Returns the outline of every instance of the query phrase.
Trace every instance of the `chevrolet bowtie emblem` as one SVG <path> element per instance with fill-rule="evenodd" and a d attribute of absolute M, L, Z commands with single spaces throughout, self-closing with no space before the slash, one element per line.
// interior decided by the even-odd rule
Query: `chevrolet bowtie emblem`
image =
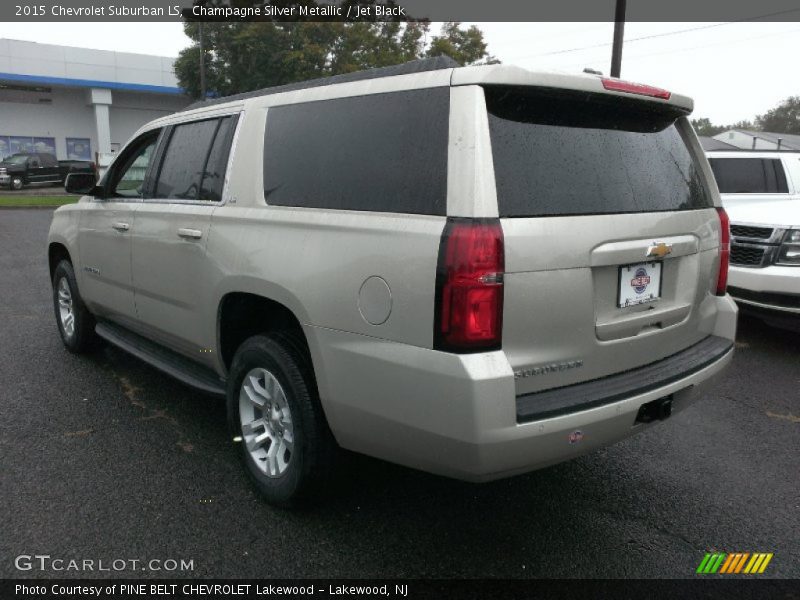
<path fill-rule="evenodd" d="M 645 257 L 652 258 L 662 258 L 666 256 L 672 252 L 672 245 L 661 242 L 655 242 L 649 246 Z"/>

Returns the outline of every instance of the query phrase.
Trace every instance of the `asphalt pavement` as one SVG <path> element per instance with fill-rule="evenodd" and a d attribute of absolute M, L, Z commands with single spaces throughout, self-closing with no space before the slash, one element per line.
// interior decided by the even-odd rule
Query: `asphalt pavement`
<path fill-rule="evenodd" d="M 415 577 L 459 578 L 608 577 L 691 577 L 707 550 L 775 553 L 764 576 L 800 578 L 800 337 L 742 318 L 734 363 L 716 389 L 694 407 L 637 436 L 593 454 L 531 474 L 479 486 L 457 482 L 362 457 L 350 457 L 326 503 L 294 512 L 272 508 L 259 499 L 244 475 L 227 436 L 222 402 L 199 394 L 116 349 L 107 346 L 91 356 L 74 356 L 63 350 L 54 321 L 46 257 L 46 239 L 51 210 L 0 211 L 0 566 L 0 577 L 126 576 L 259 577 Z M 69 560 L 192 560 L 192 571 L 131 570 L 95 572 L 16 570 L 15 557 L 36 554 Z"/>

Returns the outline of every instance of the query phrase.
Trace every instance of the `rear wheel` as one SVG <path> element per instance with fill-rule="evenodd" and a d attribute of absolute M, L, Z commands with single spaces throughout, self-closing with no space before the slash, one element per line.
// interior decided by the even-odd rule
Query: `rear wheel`
<path fill-rule="evenodd" d="M 82 353 L 90 350 L 95 346 L 97 338 L 94 330 L 95 322 L 94 318 L 85 306 L 79 294 L 73 268 L 70 262 L 63 259 L 56 267 L 53 278 L 53 298 L 55 315 L 60 335 L 65 346 L 71 353 Z"/>
<path fill-rule="evenodd" d="M 269 503 L 280 506 L 287 506 L 313 497 L 324 489 L 336 449 L 318 398 L 313 372 L 307 353 L 297 337 L 285 332 L 251 337 L 240 346 L 233 359 L 227 390 L 227 406 L 229 426 L 234 438 L 239 444 L 239 453 L 246 469 L 256 487 Z"/>

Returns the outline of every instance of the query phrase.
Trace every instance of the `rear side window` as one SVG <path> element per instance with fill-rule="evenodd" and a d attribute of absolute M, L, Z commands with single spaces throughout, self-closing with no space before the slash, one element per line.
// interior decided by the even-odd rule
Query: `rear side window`
<path fill-rule="evenodd" d="M 233 134 L 235 129 L 236 119 L 232 117 L 228 117 L 221 120 L 208 156 L 201 184 L 200 199 L 216 201 L 221 200 L 224 181 Z"/>
<path fill-rule="evenodd" d="M 720 193 L 760 193 L 764 194 L 775 193 L 788 193 L 788 186 L 783 166 L 780 159 L 733 158 L 713 158 L 709 159 Z"/>
<path fill-rule="evenodd" d="M 449 88 L 435 88 L 329 100 L 276 107 L 268 109 L 264 148 L 264 190 L 266 203 L 271 205 L 366 211 L 444 215 L 446 207 Z"/>
<path fill-rule="evenodd" d="M 712 207 L 713 203 L 694 159 L 674 122 L 682 114 L 673 108 L 598 94 L 560 92 L 527 88 L 485 87 L 500 217 L 521 217 L 649 212 L 688 210 Z"/>
<path fill-rule="evenodd" d="M 158 175 L 154 198 L 167 199 L 202 200 L 217 201 L 221 199 L 223 183 L 234 123 L 234 117 L 226 117 L 222 119 L 211 119 L 177 125 L 173 128 Z"/>

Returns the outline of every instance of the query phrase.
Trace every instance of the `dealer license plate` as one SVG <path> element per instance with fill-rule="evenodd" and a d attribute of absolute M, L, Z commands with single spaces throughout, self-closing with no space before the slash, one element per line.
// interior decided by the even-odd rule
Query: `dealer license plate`
<path fill-rule="evenodd" d="M 619 279 L 618 308 L 626 307 L 655 301 L 659 299 L 661 294 L 661 282 L 662 262 L 647 262 L 619 267 Z"/>

